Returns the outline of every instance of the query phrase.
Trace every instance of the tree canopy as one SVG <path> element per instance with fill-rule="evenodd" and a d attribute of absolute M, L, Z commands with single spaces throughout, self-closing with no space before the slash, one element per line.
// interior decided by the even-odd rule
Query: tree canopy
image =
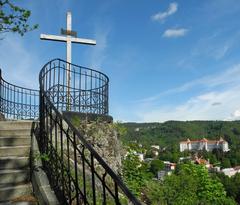
<path fill-rule="evenodd" d="M 29 18 L 31 14 L 31 11 L 20 7 L 15 5 L 8 0 L 0 0 L 0 34 L 8 32 L 11 32 L 20 34 L 22 36 L 27 32 L 35 29 L 39 26 L 36 24 L 32 26 L 31 27 L 28 23 Z"/>
<path fill-rule="evenodd" d="M 152 161 L 151 160 L 150 167 L 150 171 L 156 176 L 158 172 L 159 171 L 163 169 L 164 167 L 164 163 L 160 160 L 156 159 Z"/>
<path fill-rule="evenodd" d="M 147 172 L 149 171 L 148 170 L 146 164 L 142 163 L 137 156 L 133 153 L 129 153 L 126 157 L 123 162 L 123 178 L 125 182 L 131 190 L 135 195 L 140 196 L 141 192 L 141 190 L 145 185 L 146 182 L 152 178 L 152 174 Z"/>
<path fill-rule="evenodd" d="M 226 196 L 226 193 L 223 184 L 218 180 L 211 177 L 208 173 L 207 169 L 203 166 L 191 164 L 182 164 L 175 173 L 169 176 L 166 176 L 162 183 L 152 181 L 149 181 L 145 189 L 145 193 L 149 200 L 151 204 L 163 204 L 182 205 L 186 204 L 187 205 L 192 204 L 197 205 L 203 204 L 207 205 L 213 204 L 218 205 L 231 205 L 236 204 L 234 200 Z"/>

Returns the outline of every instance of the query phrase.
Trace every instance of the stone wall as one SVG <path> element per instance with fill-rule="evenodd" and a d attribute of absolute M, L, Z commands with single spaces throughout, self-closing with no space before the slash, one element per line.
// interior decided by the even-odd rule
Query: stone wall
<path fill-rule="evenodd" d="M 123 152 L 121 144 L 118 138 L 120 136 L 119 135 L 115 126 L 113 123 L 105 122 L 99 122 L 98 120 L 89 122 L 90 121 L 82 121 L 78 120 L 78 122 L 75 118 L 75 120 L 73 120 L 74 125 L 78 128 L 80 132 L 89 143 L 91 143 L 94 148 L 97 152 L 106 162 L 116 173 L 120 173 L 121 171 L 121 157 Z"/>

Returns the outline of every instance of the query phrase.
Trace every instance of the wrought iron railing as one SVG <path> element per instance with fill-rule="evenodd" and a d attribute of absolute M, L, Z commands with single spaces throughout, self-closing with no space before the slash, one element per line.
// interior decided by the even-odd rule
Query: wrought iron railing
<path fill-rule="evenodd" d="M 56 194 L 63 204 L 94 204 L 133 204 L 140 205 L 140 203 L 128 189 L 121 180 L 119 176 L 110 168 L 99 154 L 95 150 L 93 145 L 84 138 L 68 118 L 64 115 L 60 111 L 71 110 L 88 113 L 108 114 L 108 78 L 100 72 L 70 64 L 59 59 L 56 59 L 46 64 L 41 71 L 39 76 L 40 88 L 40 134 L 38 139 L 40 150 L 43 156 L 46 156 L 43 162 L 43 166 L 47 173 L 50 183 Z M 71 67 L 71 87 L 67 87 L 66 77 L 66 68 Z M 70 89 L 70 99 L 67 94 Z"/>
<path fill-rule="evenodd" d="M 6 119 L 37 119 L 39 114 L 39 92 L 38 90 L 30 89 L 14 85 L 6 81 L 2 78 L 2 72 L 0 68 L 0 113 L 2 113 Z"/>
<path fill-rule="evenodd" d="M 79 66 L 72 64 L 67 64 L 67 62 L 59 59 L 55 59 L 46 64 L 43 68 L 40 73 L 40 77 L 41 83 L 46 95 L 50 98 L 52 103 L 56 106 L 58 110 L 64 111 L 69 110 L 83 113 L 108 114 L 108 85 L 109 81 L 108 77 L 104 74 L 98 71 L 91 69 Z M 66 73 L 69 65 L 71 68 L 69 72 L 70 74 L 70 79 L 68 82 Z"/>

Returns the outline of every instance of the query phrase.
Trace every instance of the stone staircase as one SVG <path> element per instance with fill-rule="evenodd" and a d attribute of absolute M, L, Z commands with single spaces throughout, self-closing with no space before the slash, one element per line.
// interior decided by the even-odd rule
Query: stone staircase
<path fill-rule="evenodd" d="M 32 194 L 32 186 L 30 180 L 30 158 L 31 136 L 31 131 L 32 121 L 0 121 L 0 204 L 13 204 L 18 205 L 37 204 Z"/>

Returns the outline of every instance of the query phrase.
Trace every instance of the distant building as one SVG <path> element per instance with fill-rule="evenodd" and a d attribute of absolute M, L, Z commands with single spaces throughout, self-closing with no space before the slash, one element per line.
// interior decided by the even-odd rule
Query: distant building
<path fill-rule="evenodd" d="M 226 168 L 221 170 L 222 174 L 223 173 L 227 176 L 231 177 L 235 175 L 236 173 L 240 173 L 240 166 L 236 166 L 238 167 L 230 168 Z"/>
<path fill-rule="evenodd" d="M 168 161 L 163 161 L 165 167 L 163 168 L 167 171 L 171 171 L 175 170 L 176 166 L 176 163 L 172 163 Z"/>
<path fill-rule="evenodd" d="M 159 180 L 163 180 L 165 176 L 170 175 L 172 174 L 176 167 L 176 163 L 172 163 L 168 161 L 163 161 L 164 163 L 164 170 L 162 170 L 158 171 L 157 175 L 157 179 Z"/>
<path fill-rule="evenodd" d="M 179 157 L 179 162 L 186 161 L 190 161 L 192 158 L 192 156 L 188 156 L 186 157 Z"/>
<path fill-rule="evenodd" d="M 196 156 L 195 157 L 194 163 L 196 164 L 203 165 L 208 169 L 212 169 L 213 167 L 212 163 L 211 165 L 209 161 L 210 160 L 206 160 L 202 158 L 200 158 Z"/>
<path fill-rule="evenodd" d="M 221 170 L 222 169 L 218 166 L 214 166 L 216 167 L 212 167 L 211 170 L 211 171 L 216 172 L 220 172 Z"/>
<path fill-rule="evenodd" d="M 141 162 L 144 161 L 144 155 L 145 154 L 141 153 L 136 152 L 138 151 L 132 150 L 131 149 L 125 153 L 124 158 L 125 160 L 128 155 L 132 154 L 138 157 Z"/>
<path fill-rule="evenodd" d="M 191 151 L 192 150 L 202 150 L 211 151 L 216 148 L 220 149 L 224 152 L 225 152 L 229 151 L 228 142 L 221 138 L 218 140 L 208 140 L 205 138 L 198 140 L 192 140 L 188 139 L 185 141 L 181 141 L 180 144 L 180 152 L 187 150 Z"/>
<path fill-rule="evenodd" d="M 144 161 L 144 154 L 142 153 L 136 153 L 136 154 L 141 162 Z"/>
<path fill-rule="evenodd" d="M 145 157 L 144 162 L 148 163 L 154 160 L 153 158 L 146 158 Z"/>
<path fill-rule="evenodd" d="M 157 179 L 160 180 L 164 180 L 164 177 L 168 175 L 168 176 L 172 174 L 172 171 L 168 171 L 163 170 L 159 171 L 158 171 L 157 175 Z"/>
<path fill-rule="evenodd" d="M 139 132 L 140 128 L 136 127 L 138 128 L 135 128 L 135 132 Z"/>
<path fill-rule="evenodd" d="M 151 145 L 151 148 L 158 150 L 160 150 L 160 146 L 158 145 Z"/>
<path fill-rule="evenodd" d="M 157 157 L 159 155 L 159 151 L 155 150 L 152 150 L 152 155 L 153 157 Z"/>
<path fill-rule="evenodd" d="M 153 156 L 156 157 L 159 155 L 160 146 L 158 145 L 151 145 L 151 151 Z"/>

